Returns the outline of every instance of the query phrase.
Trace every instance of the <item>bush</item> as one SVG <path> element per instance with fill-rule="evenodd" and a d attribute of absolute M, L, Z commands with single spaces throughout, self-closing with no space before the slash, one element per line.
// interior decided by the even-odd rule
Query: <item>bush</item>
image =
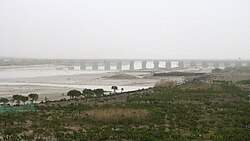
<path fill-rule="evenodd" d="M 145 109 L 141 109 L 123 108 L 105 108 L 101 109 L 95 109 L 87 111 L 86 112 L 88 116 L 92 119 L 99 121 L 108 122 L 124 122 L 127 120 L 131 121 L 131 119 L 133 123 L 137 123 L 143 121 L 149 115 L 149 111 Z"/>

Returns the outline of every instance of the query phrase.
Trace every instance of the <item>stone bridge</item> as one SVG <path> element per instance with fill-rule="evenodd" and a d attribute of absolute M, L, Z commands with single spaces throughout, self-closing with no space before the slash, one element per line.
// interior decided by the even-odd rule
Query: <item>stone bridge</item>
<path fill-rule="evenodd" d="M 198 68 L 196 67 L 203 68 L 216 68 L 233 67 L 250 66 L 250 60 L 195 60 L 189 59 L 191 60 L 165 59 L 111 59 L 14 59 L 10 58 L 12 59 L 0 59 L 0 66 L 23 65 L 37 65 L 50 64 L 62 66 L 58 68 L 58 69 L 67 67 L 68 69 L 73 70 L 74 70 L 75 66 L 79 66 L 81 70 L 85 70 L 90 68 L 90 70 L 100 70 L 100 66 L 104 70 L 110 70 L 110 69 L 115 67 L 116 70 L 124 70 L 125 65 L 129 70 L 136 70 L 134 69 L 144 70 L 155 69 L 153 70 L 164 69 L 170 69 L 174 67 L 182 69 L 185 68 Z M 136 68 L 135 66 L 136 63 Z"/>

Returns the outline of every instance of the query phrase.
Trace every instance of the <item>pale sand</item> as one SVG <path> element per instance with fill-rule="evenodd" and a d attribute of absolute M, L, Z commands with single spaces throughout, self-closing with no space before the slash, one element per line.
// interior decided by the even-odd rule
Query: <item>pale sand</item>
<path fill-rule="evenodd" d="M 87 74 L 71 75 L 52 76 L 42 77 L 17 78 L 13 79 L 4 79 L 0 80 L 0 82 L 19 83 L 38 83 L 45 84 L 68 85 L 92 85 L 97 87 L 102 86 L 111 87 L 112 85 L 121 86 L 134 86 L 141 87 L 139 86 L 148 87 L 152 87 L 158 81 L 163 78 L 156 77 L 152 79 L 150 72 L 125 72 L 129 75 L 134 75 L 135 79 L 120 78 L 122 77 L 117 78 L 109 77 L 114 75 L 116 76 L 120 74 L 116 72 L 110 72 L 108 73 Z M 10 97 L 15 94 L 19 94 L 26 95 L 30 93 L 38 93 L 40 97 L 39 100 L 40 101 L 44 100 L 45 97 L 47 97 L 51 100 L 57 100 L 63 98 L 67 98 L 66 93 L 70 90 L 75 88 L 48 86 L 23 85 L 0 85 L 0 97 Z M 163 79 L 182 81 L 182 77 L 166 77 Z M 81 92 L 83 90 L 78 88 Z M 62 96 L 64 93 L 64 97 Z"/>
<path fill-rule="evenodd" d="M 35 93 L 39 94 L 39 101 L 44 101 L 46 96 L 50 100 L 57 100 L 63 98 L 67 98 L 66 94 L 69 89 L 70 91 L 70 88 L 52 87 L 37 86 L 27 85 L 21 85 L 23 86 L 17 85 L 11 85 L 6 86 L 4 85 L 0 85 L 0 93 L 1 97 L 3 97 L 11 99 L 12 95 L 19 94 L 25 95 L 26 96 L 31 93 Z M 64 93 L 64 97 L 63 95 Z"/>

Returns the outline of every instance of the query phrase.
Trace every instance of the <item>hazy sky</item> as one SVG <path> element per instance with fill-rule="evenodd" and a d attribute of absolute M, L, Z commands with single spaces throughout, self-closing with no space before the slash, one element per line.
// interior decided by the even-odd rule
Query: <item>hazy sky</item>
<path fill-rule="evenodd" d="M 19 57 L 54 58 L 155 58 L 159 58 L 163 59 L 172 58 L 186 58 L 201 59 L 206 58 L 211 59 L 215 58 L 220 59 L 236 59 L 240 57 L 243 59 L 250 59 L 250 0 L 0 0 L 0 56 Z"/>

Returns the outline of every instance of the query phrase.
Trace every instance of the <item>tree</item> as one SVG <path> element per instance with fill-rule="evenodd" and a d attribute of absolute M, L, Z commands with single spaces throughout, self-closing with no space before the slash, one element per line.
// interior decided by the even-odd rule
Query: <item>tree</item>
<path fill-rule="evenodd" d="M 97 89 L 93 90 L 96 96 L 96 97 L 100 97 L 104 95 L 104 90 L 102 89 Z"/>
<path fill-rule="evenodd" d="M 89 98 L 93 97 L 95 93 L 94 92 L 93 90 L 89 89 L 84 89 L 82 92 L 82 93 L 85 98 Z"/>
<path fill-rule="evenodd" d="M 48 97 L 45 97 L 45 102 L 48 102 L 49 101 Z"/>
<path fill-rule="evenodd" d="M 81 96 L 83 94 L 81 92 L 76 90 L 75 93 L 75 98 L 77 98 Z"/>
<path fill-rule="evenodd" d="M 34 101 L 37 101 L 39 97 L 39 95 L 34 93 L 29 94 L 28 96 L 31 100 L 32 104 Z"/>
<path fill-rule="evenodd" d="M 113 86 L 110 88 L 114 90 L 114 92 L 115 94 L 117 89 L 118 91 L 118 87 L 117 86 Z"/>
<path fill-rule="evenodd" d="M 27 102 L 29 98 L 28 96 L 22 96 L 21 94 L 21 100 L 25 105 L 26 100 Z"/>
<path fill-rule="evenodd" d="M 74 94 L 71 89 L 67 94 L 68 97 L 69 95 L 70 99 L 72 99 L 74 98 Z"/>
<path fill-rule="evenodd" d="M 13 102 L 16 101 L 17 103 L 17 105 L 20 105 L 21 100 L 25 105 L 26 100 L 27 101 L 28 101 L 28 97 L 27 96 L 19 95 L 13 95 Z"/>
<path fill-rule="evenodd" d="M 21 95 L 13 95 L 12 98 L 13 98 L 13 102 L 15 102 L 16 101 L 18 106 L 19 104 L 20 106 L 21 99 Z"/>
<path fill-rule="evenodd" d="M 3 103 L 4 105 L 10 101 L 6 98 L 0 98 L 0 103 Z"/>
<path fill-rule="evenodd" d="M 69 95 L 70 99 L 76 98 L 82 95 L 80 91 L 76 90 L 70 90 L 67 94 L 68 97 Z"/>

